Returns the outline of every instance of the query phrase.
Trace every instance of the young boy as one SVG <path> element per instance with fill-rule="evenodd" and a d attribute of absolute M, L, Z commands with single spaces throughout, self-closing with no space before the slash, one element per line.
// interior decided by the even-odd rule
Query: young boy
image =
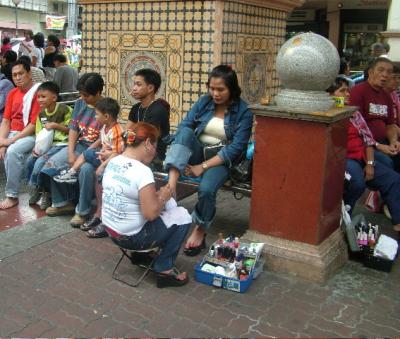
<path fill-rule="evenodd" d="M 92 164 L 94 168 L 97 168 L 96 175 L 100 178 L 109 160 L 123 151 L 123 141 L 122 136 L 123 130 L 121 126 L 117 121 L 120 109 L 120 107 L 117 101 L 111 98 L 103 98 L 97 102 L 95 106 L 96 116 L 96 120 L 103 125 L 100 134 L 100 138 L 96 141 L 78 157 L 73 165 L 70 169 L 62 171 L 59 175 L 55 176 L 54 180 L 61 183 L 66 183 L 73 184 L 77 182 L 79 169 L 86 162 Z"/>
<path fill-rule="evenodd" d="M 38 88 L 37 93 L 37 100 L 41 110 L 36 120 L 35 131 L 36 137 L 45 127 L 47 130 L 54 129 L 53 145 L 46 154 L 39 156 L 33 152 L 29 157 L 26 164 L 29 175 L 28 176 L 29 184 L 35 188 L 29 200 L 29 205 L 36 204 L 42 197 L 40 208 L 44 210 L 51 205 L 49 189 L 45 187 L 43 180 L 39 174 L 47 159 L 64 147 L 68 144 L 68 126 L 72 113 L 71 107 L 61 103 L 57 103 L 59 88 L 55 82 L 43 82 Z"/>

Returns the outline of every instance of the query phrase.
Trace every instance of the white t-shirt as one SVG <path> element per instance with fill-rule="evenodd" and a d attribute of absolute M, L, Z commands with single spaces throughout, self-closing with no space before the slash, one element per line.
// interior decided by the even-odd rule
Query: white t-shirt
<path fill-rule="evenodd" d="M 36 58 L 36 66 L 34 67 L 40 68 L 42 67 L 42 63 L 44 56 L 45 53 L 43 48 L 41 48 L 33 47 L 30 56 L 32 61 L 32 57 L 35 56 Z"/>
<path fill-rule="evenodd" d="M 208 123 L 205 128 L 203 132 L 199 137 L 200 142 L 206 145 L 214 145 L 226 140 L 226 136 L 224 126 L 224 119 L 215 117 L 213 117 Z"/>
<path fill-rule="evenodd" d="M 20 55 L 23 55 L 31 57 L 30 53 L 26 47 L 21 42 L 19 48 L 18 52 L 22 54 Z M 31 50 L 35 47 L 34 44 L 33 40 L 28 41 L 24 40 L 24 43 L 29 46 L 29 47 Z"/>
<path fill-rule="evenodd" d="M 149 167 L 139 161 L 120 155 L 111 160 L 107 165 L 104 173 L 102 182 L 103 190 L 102 221 L 106 226 L 123 235 L 133 235 L 139 233 L 146 221 L 141 212 L 140 208 L 139 193 L 140 189 L 154 182 L 154 177 L 152 172 Z"/>

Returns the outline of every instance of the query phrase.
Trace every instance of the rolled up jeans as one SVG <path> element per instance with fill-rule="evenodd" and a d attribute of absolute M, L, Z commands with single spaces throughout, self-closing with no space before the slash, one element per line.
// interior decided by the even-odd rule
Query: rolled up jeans
<path fill-rule="evenodd" d="M 51 186 L 52 206 L 55 207 L 62 207 L 72 202 L 78 201 L 75 212 L 80 215 L 88 215 L 92 209 L 92 199 L 94 198 L 95 176 L 95 170 L 92 165 L 88 163 L 84 163 L 81 167 L 78 176 L 78 184 L 73 184 L 59 183 L 51 179 L 50 188 Z M 67 146 L 51 157 L 49 159 L 40 172 L 51 177 L 51 178 L 60 173 L 61 170 L 69 168 L 68 157 L 68 148 Z M 91 145 L 80 142 L 76 144 L 75 151 L 75 155 L 78 156 Z"/>
<path fill-rule="evenodd" d="M 202 228 L 206 231 L 211 224 L 216 212 L 216 194 L 218 190 L 226 181 L 229 177 L 229 168 L 225 165 L 220 165 L 208 169 L 203 173 L 198 190 L 198 201 L 192 213 L 192 218 L 194 223 Z M 204 161 L 203 150 L 203 146 L 198 139 L 194 132 L 191 128 L 186 127 L 179 130 L 166 156 L 165 163 L 166 171 L 172 167 L 177 169 L 182 175 L 185 168 L 188 164 L 193 165 L 198 165 Z"/>
<path fill-rule="evenodd" d="M 139 233 L 131 236 L 122 236 L 117 238 L 111 237 L 112 241 L 117 245 L 125 249 L 134 250 L 141 250 L 150 249 L 156 247 L 161 247 L 161 253 L 155 260 L 153 268 L 156 272 L 161 272 L 166 271 L 174 267 L 174 264 L 180 248 L 186 236 L 191 224 L 173 225 L 168 229 L 160 217 L 158 218 L 152 221 L 147 221 Z"/>
<path fill-rule="evenodd" d="M 26 136 L 18 140 L 9 146 L 8 147 L 6 152 L 4 161 L 6 177 L 6 183 L 5 192 L 7 197 L 14 198 L 18 198 L 21 181 L 24 175 L 25 163 L 27 157 L 33 149 L 35 141 L 35 136 Z M 20 133 L 16 131 L 11 131 L 7 137 L 10 138 Z"/>

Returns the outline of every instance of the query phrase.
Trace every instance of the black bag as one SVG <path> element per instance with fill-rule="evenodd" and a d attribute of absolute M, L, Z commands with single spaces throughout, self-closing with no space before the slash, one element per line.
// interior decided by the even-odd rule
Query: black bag
<path fill-rule="evenodd" d="M 244 155 L 240 162 L 235 165 L 231 167 L 230 173 L 231 181 L 235 184 L 251 183 L 252 177 L 252 170 L 253 158 L 249 159 L 246 158 Z"/>
<path fill-rule="evenodd" d="M 215 145 L 205 146 L 204 145 L 203 151 L 204 161 L 206 161 L 217 155 L 218 153 L 225 145 L 222 142 Z"/>

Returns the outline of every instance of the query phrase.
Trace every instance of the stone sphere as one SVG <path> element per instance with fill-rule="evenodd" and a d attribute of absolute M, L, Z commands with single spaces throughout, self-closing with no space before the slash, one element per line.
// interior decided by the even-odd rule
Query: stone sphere
<path fill-rule="evenodd" d="M 277 56 L 276 66 L 278 75 L 284 88 L 299 90 L 324 91 L 331 85 L 338 73 L 340 61 L 336 47 L 327 39 L 320 35 L 313 33 L 303 33 L 293 37 L 283 44 Z"/>

